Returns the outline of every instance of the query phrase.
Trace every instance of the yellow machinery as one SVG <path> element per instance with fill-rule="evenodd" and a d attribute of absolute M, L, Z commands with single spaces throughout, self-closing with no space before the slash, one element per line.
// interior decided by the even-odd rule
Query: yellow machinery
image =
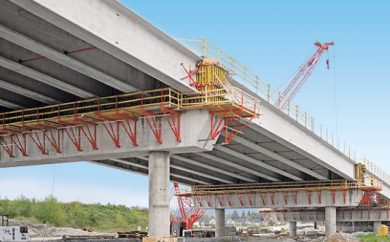
<path fill-rule="evenodd" d="M 379 228 L 378 235 L 381 236 L 388 236 L 388 226 L 382 224 Z"/>
<path fill-rule="evenodd" d="M 357 163 L 356 165 L 355 163 L 355 178 L 359 180 L 363 180 L 365 178 L 366 172 L 366 167 L 365 165 L 361 163 Z"/>

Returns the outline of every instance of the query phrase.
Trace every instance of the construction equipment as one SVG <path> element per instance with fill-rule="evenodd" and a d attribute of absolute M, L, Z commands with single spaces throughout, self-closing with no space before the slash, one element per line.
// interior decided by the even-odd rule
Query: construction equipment
<path fill-rule="evenodd" d="M 334 42 L 330 42 L 326 43 L 315 42 L 314 45 L 318 47 L 315 53 L 301 66 L 299 68 L 296 75 L 292 79 L 287 87 L 275 102 L 275 105 L 277 108 L 282 110 L 285 109 L 301 88 L 306 81 L 310 76 L 321 57 L 324 52 L 328 51 L 329 47 L 334 45 Z M 327 67 L 329 70 L 329 59 L 326 60 Z"/>
<path fill-rule="evenodd" d="M 1 215 L 0 237 L 0 242 L 9 242 L 30 241 L 30 239 L 29 230 L 27 226 L 10 226 L 8 216 L 4 215 Z"/>
<path fill-rule="evenodd" d="M 358 163 L 354 165 L 355 167 L 355 178 L 358 179 L 364 179 L 364 178 L 366 175 L 366 165 L 361 163 Z"/>
<path fill-rule="evenodd" d="M 170 221 L 173 223 L 184 223 L 185 225 L 185 229 L 191 229 L 194 223 L 201 218 L 201 217 L 206 211 L 206 209 L 202 208 L 193 207 L 191 203 L 191 198 L 189 197 L 181 196 L 177 196 L 182 192 L 180 189 L 178 182 L 174 182 L 175 197 L 176 196 L 177 197 L 180 213 L 180 217 L 178 218 L 174 218 Z"/>
<path fill-rule="evenodd" d="M 230 86 L 227 81 L 227 73 L 219 64 L 208 61 L 204 62 L 198 62 L 199 72 L 186 71 L 187 77 L 194 81 L 199 93 L 194 95 L 185 95 L 171 88 L 165 88 L 92 99 L 2 113 L 0 115 L 0 145 L 11 159 L 18 155 L 28 156 L 27 144 L 30 139 L 44 156 L 48 154 L 48 146 L 52 146 L 56 153 L 61 153 L 63 149 L 62 138 L 66 135 L 71 141 L 78 152 L 82 152 L 81 141 L 81 136 L 85 136 L 93 149 L 98 151 L 96 126 L 101 123 L 107 132 L 102 134 L 110 137 L 116 148 L 120 148 L 119 129 L 123 128 L 133 146 L 137 146 L 137 120 L 143 119 L 152 132 L 159 144 L 163 144 L 162 129 L 162 119 L 166 120 L 178 143 L 181 143 L 180 115 L 183 111 L 205 109 L 210 112 L 210 139 L 214 140 L 223 132 L 225 143 L 228 143 L 248 126 L 250 121 L 260 116 L 260 100 L 238 88 Z M 192 79 L 195 74 L 197 79 Z"/>

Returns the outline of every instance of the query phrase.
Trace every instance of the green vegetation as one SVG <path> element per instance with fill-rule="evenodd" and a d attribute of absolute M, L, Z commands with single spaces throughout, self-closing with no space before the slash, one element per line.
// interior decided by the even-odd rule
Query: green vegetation
<path fill-rule="evenodd" d="M 390 242 L 390 237 L 382 237 L 374 234 L 370 234 L 368 235 L 367 235 L 359 237 L 359 240 L 362 242 Z"/>
<path fill-rule="evenodd" d="M 111 232 L 136 230 L 139 225 L 143 230 L 147 226 L 148 210 L 144 208 L 133 207 L 129 208 L 125 206 L 118 205 L 84 204 L 79 202 L 63 203 L 59 202 L 55 197 L 47 197 L 44 201 L 31 200 L 24 197 L 21 197 L 13 201 L 6 199 L 0 200 L 0 214 L 7 214 L 10 218 L 27 221 L 43 223 L 47 223 L 56 226 L 61 226 L 79 228 L 97 231 L 113 231 Z"/>

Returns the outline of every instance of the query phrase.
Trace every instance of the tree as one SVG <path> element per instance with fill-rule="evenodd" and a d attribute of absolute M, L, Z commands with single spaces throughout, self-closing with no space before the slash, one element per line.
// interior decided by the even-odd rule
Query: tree
<path fill-rule="evenodd" d="M 233 220 L 236 220 L 240 218 L 237 210 L 233 210 L 233 212 L 231 216 L 232 221 Z"/>

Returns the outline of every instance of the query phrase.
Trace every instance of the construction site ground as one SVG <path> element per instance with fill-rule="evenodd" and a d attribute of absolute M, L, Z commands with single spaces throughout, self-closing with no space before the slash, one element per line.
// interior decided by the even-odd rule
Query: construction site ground
<path fill-rule="evenodd" d="M 107 233 L 86 231 L 82 229 L 66 227 L 56 227 L 48 225 L 23 221 L 17 221 L 13 220 L 10 224 L 19 225 L 24 225 L 29 227 L 31 237 L 31 241 L 49 241 L 83 242 L 140 242 L 143 240 L 139 238 L 118 238 L 118 233 Z M 310 231 L 310 233 L 305 233 L 308 231 L 298 230 L 298 236 L 293 238 L 287 235 L 263 234 L 251 237 L 234 236 L 222 238 L 178 238 L 177 242 L 235 242 L 233 241 L 242 242 L 291 242 L 296 241 L 329 242 L 359 242 L 358 236 L 370 233 L 357 232 L 352 234 L 344 233 L 339 233 L 326 237 L 319 231 Z"/>

